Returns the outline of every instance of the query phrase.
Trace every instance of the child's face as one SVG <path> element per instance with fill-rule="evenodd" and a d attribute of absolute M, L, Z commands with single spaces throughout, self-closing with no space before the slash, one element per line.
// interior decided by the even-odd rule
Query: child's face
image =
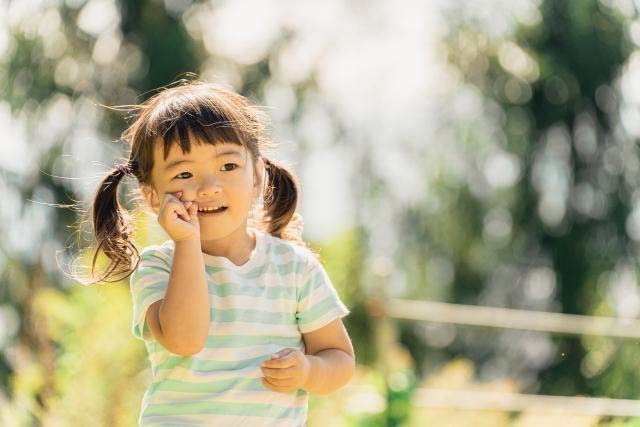
<path fill-rule="evenodd" d="M 258 159 L 256 176 L 251 156 L 244 146 L 230 143 L 214 145 L 191 142 L 191 153 L 183 154 L 179 146 L 175 144 L 171 146 L 167 159 L 163 158 L 162 143 L 155 143 L 153 169 L 151 174 L 153 188 L 143 188 L 143 192 L 148 202 L 156 214 L 165 194 L 182 192 L 181 202 L 196 201 L 199 207 L 223 205 L 228 207 L 223 213 L 213 216 L 199 216 L 201 236 L 213 238 L 217 235 L 226 235 L 245 223 L 254 197 L 259 197 L 262 186 L 264 165 L 262 159 Z M 177 160 L 184 163 L 176 164 Z"/>

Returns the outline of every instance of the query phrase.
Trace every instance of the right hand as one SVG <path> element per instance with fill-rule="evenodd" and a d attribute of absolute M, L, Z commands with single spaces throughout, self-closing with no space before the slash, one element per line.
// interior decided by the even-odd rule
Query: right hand
<path fill-rule="evenodd" d="M 175 242 L 194 238 L 199 240 L 200 236 L 200 229 L 197 208 L 197 203 L 189 201 L 183 203 L 180 199 L 182 192 L 176 193 L 166 193 L 164 198 L 161 203 L 158 214 L 158 221 L 162 227 Z"/>

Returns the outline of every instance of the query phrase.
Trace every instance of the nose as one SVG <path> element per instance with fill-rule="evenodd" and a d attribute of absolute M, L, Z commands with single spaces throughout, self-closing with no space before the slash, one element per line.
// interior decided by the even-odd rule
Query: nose
<path fill-rule="evenodd" d="M 198 192 L 199 198 L 205 198 L 218 193 L 222 190 L 219 183 L 218 185 L 218 181 L 215 177 L 211 176 L 203 179 L 199 186 Z"/>

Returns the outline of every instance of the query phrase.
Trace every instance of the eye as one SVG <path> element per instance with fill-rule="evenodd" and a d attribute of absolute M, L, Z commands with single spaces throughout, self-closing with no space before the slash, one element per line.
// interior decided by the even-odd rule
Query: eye
<path fill-rule="evenodd" d="M 237 164 L 233 163 L 228 163 L 223 166 L 225 167 L 231 165 L 236 166 L 232 169 L 230 170 L 232 170 L 236 169 L 238 166 Z M 230 171 L 229 169 L 228 171 Z"/>
<path fill-rule="evenodd" d="M 174 177 L 175 178 L 182 179 L 182 178 L 178 178 L 182 175 L 185 174 L 192 174 L 189 172 L 183 172 L 179 174 Z M 188 179 L 186 178 L 184 178 L 184 179 Z"/>

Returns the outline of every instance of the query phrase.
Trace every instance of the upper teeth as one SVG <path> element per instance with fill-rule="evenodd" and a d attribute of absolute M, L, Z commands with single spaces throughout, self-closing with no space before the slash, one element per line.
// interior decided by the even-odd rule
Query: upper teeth
<path fill-rule="evenodd" d="M 199 209 L 199 210 L 204 211 L 211 211 L 216 210 L 224 206 L 217 206 L 215 207 L 204 207 Z"/>

